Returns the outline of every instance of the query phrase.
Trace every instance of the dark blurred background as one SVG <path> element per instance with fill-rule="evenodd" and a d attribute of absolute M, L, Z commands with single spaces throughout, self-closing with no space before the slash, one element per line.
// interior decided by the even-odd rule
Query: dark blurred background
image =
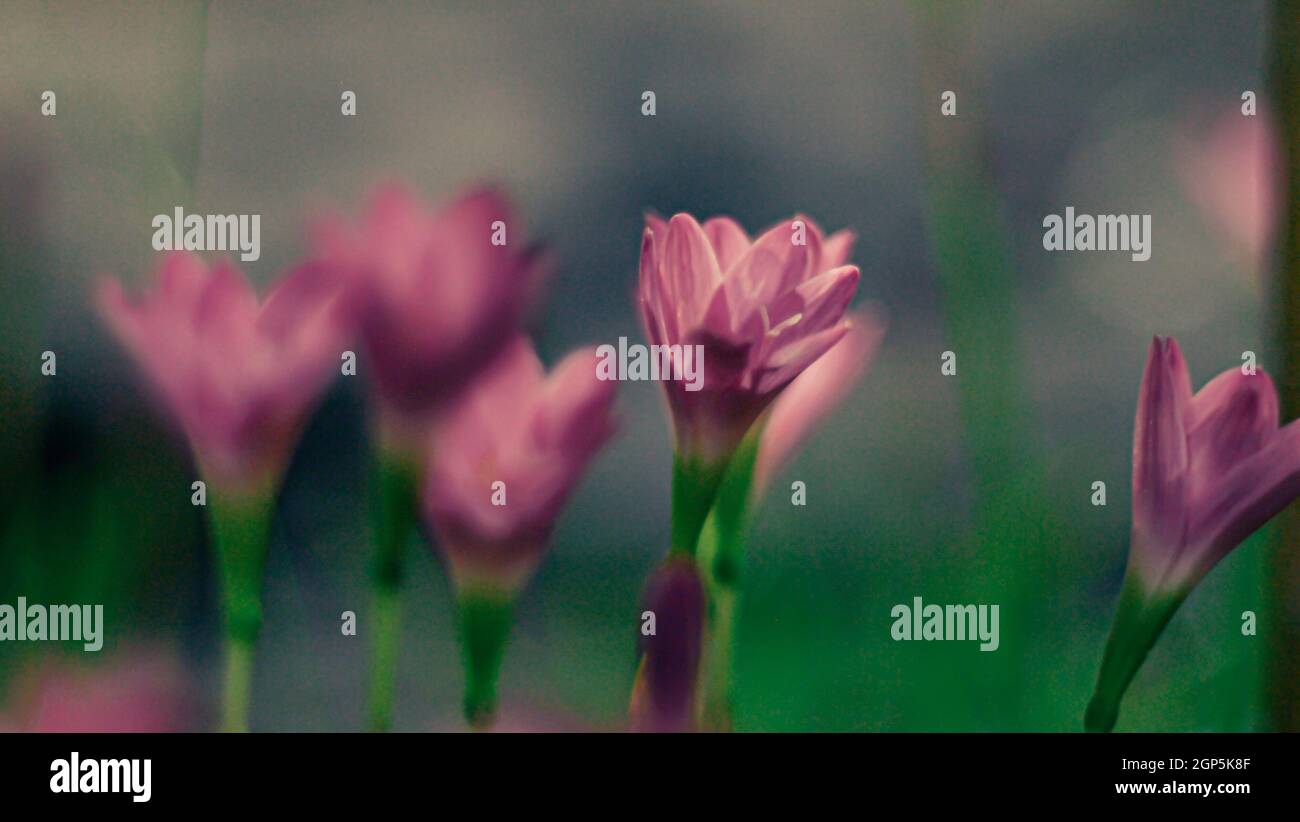
<path fill-rule="evenodd" d="M 104 672 L 143 656 L 170 659 L 206 702 L 215 698 L 218 650 L 213 569 L 200 510 L 189 505 L 194 467 L 89 306 L 94 278 L 109 273 L 140 285 L 153 267 L 151 216 L 173 210 L 262 214 L 262 258 L 242 267 L 263 284 L 302 254 L 304 222 L 325 207 L 354 211 L 372 184 L 395 177 L 437 201 L 480 179 L 502 181 L 559 264 L 532 326 L 548 363 L 576 345 L 641 337 L 631 300 L 643 212 L 733 215 L 753 231 L 796 212 L 859 232 L 860 300 L 882 304 L 891 324 L 877 363 L 776 486 L 755 525 L 739 631 L 736 724 L 742 730 L 1078 730 L 1127 556 L 1132 417 L 1150 335 L 1177 335 L 1199 385 L 1254 350 L 1268 369 L 1265 274 L 1197 204 L 1188 180 L 1205 173 L 1195 150 L 1251 89 L 1264 98 L 1265 4 L 1208 2 L 941 4 L 927 12 L 904 3 L 214 3 L 206 13 L 191 3 L 5 2 L 0 13 L 0 602 L 104 602 L 106 646 L 95 658 L 70 644 L 0 643 L 0 716 L 13 715 L 21 682 L 53 663 Z M 622 433 L 599 458 L 564 516 L 549 557 L 523 598 L 501 681 L 507 713 L 596 728 L 621 725 L 632 679 L 638 592 L 668 539 L 669 430 L 654 384 L 624 383 L 619 399 Z M 342 377 L 312 421 L 286 482 L 266 577 L 266 620 L 256 668 L 251 719 L 256 730 L 359 730 L 369 656 L 363 388 Z M 1218 567 L 1177 615 L 1131 689 L 1119 728 L 1244 731 L 1259 727 L 1260 638 L 1241 636 L 1241 611 L 1263 609 L 1261 536 Z M 956 90 L 961 125 L 980 133 L 976 165 L 991 174 L 1004 253 L 989 277 L 1006 299 L 986 330 L 1019 357 L 995 387 L 977 382 L 984 349 L 956 333 L 930 236 L 926 145 L 935 88 Z M 460 676 L 448 584 L 431 552 L 420 548 L 407 596 L 396 719 L 399 729 L 458 727 Z M 968 643 L 892 642 L 890 608 L 917 595 L 933 603 L 1002 602 L 1002 648 L 993 654 Z M 1070 205 L 1081 212 L 1153 214 L 1154 255 L 1044 253 L 1041 219 Z M 995 424 L 1016 453 L 992 464 L 1007 481 L 975 475 L 981 432 L 967 430 L 960 391 L 1005 393 L 1020 412 Z M 965 387 L 939 373 L 940 353 L 952 348 L 975 376 Z M 788 504 L 791 479 L 807 482 L 808 507 Z M 927 47 L 933 27 L 946 27 L 956 50 Z M 57 92 L 57 116 L 40 116 L 42 90 Z M 358 116 L 340 116 L 342 91 L 356 91 Z M 359 614 L 358 636 L 340 634 L 342 611 Z M 42 351 L 57 352 L 57 377 L 40 375 Z M 642 91 L 656 92 L 657 116 L 641 116 Z M 1107 506 L 1090 504 L 1094 480 L 1107 483 Z"/>

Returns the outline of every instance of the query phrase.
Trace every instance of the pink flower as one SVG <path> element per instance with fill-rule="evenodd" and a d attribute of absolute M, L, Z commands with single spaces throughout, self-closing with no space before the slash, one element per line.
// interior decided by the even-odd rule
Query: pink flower
<path fill-rule="evenodd" d="M 311 406 L 325 387 L 339 358 L 348 327 L 333 279 L 317 266 L 305 266 L 286 275 L 261 303 L 236 266 L 222 259 L 210 271 L 197 255 L 176 251 L 162 258 L 154 289 L 137 302 L 128 301 L 118 281 L 104 280 L 98 293 L 99 309 L 113 332 L 137 362 L 165 407 L 176 417 L 187 436 L 205 478 L 224 487 L 243 489 L 275 482 L 284 469 Z"/>
<path fill-rule="evenodd" d="M 670 557 L 649 579 L 643 601 L 644 613 L 653 613 L 655 622 L 654 634 L 641 636 L 644 666 L 638 677 L 630 708 L 631 730 L 643 732 L 683 732 L 695 729 L 696 691 L 702 649 L 706 601 L 704 588 L 692 561 L 679 557 Z"/>
<path fill-rule="evenodd" d="M 362 220 L 357 225 L 333 218 L 316 227 L 316 256 L 344 274 L 358 309 L 359 323 L 383 416 L 406 422 L 422 422 L 429 412 L 453 399 L 504 346 L 519 325 L 530 292 L 539 278 L 539 254 L 521 241 L 522 232 L 506 199 L 491 189 L 475 190 L 433 212 L 406 190 L 393 184 L 376 191 Z"/>
<path fill-rule="evenodd" d="M 1282 163 L 1271 116 L 1264 110 L 1252 117 L 1234 113 L 1223 116 L 1210 130 L 1208 138 L 1184 145 L 1179 152 L 1179 171 L 1194 201 L 1213 224 L 1225 234 L 1227 239 L 1244 252 L 1251 263 L 1262 268 L 1271 249 L 1282 192 L 1279 187 Z"/>
<path fill-rule="evenodd" d="M 595 349 L 583 349 L 569 354 L 548 377 L 528 340 L 518 335 L 470 388 L 440 424 L 430 452 L 424 508 L 448 559 L 454 580 L 461 589 L 481 584 L 511 592 L 520 587 L 538 563 L 561 510 L 589 462 L 613 433 L 612 405 L 616 383 L 597 379 Z"/>
<path fill-rule="evenodd" d="M 13 688 L 10 706 L 15 712 L 0 723 L 3 730 L 49 733 L 108 733 L 141 732 L 159 733 L 193 731 L 203 723 L 193 685 L 171 659 L 165 656 L 133 655 L 104 666 L 82 667 L 60 664 L 45 665 L 20 678 Z"/>
<path fill-rule="evenodd" d="M 885 330 L 885 322 L 872 312 L 864 311 L 849 319 L 851 326 L 843 338 L 795 379 L 773 404 L 762 432 L 752 486 L 754 495 L 760 497 L 774 475 L 795 455 L 805 439 L 843 400 L 852 390 L 876 352 Z"/>
<path fill-rule="evenodd" d="M 735 221 L 721 216 L 701 224 L 684 212 L 667 221 L 648 216 L 641 249 L 639 301 L 648 336 L 653 345 L 703 345 L 703 387 L 689 392 L 684 381 L 663 382 L 673 417 L 678 452 L 711 463 L 728 458 L 750 427 L 777 394 L 838 341 L 849 329 L 842 316 L 856 289 L 859 269 L 846 263 L 854 238 L 845 230 L 826 238 L 811 220 L 801 217 L 780 223 L 752 241 Z"/>
<path fill-rule="evenodd" d="M 1270 378 L 1261 371 L 1249 376 L 1237 368 L 1224 371 L 1193 396 L 1185 362 L 1175 339 L 1154 339 L 1141 384 L 1135 427 L 1133 459 L 1133 536 L 1131 564 L 1146 591 L 1186 591 L 1241 542 L 1300 495 L 1300 424 L 1294 422 L 1279 430 L 1277 394 Z"/>
<path fill-rule="evenodd" d="M 1193 396 L 1187 366 L 1175 340 L 1154 338 L 1140 387 L 1133 445 L 1132 532 L 1128 566 L 1094 694 L 1084 718 L 1088 730 L 1107 731 L 1114 727 L 1123 694 L 1161 632 L 1193 587 L 1227 554 L 1300 495 L 1300 420 L 1278 428 L 1278 401 L 1272 381 L 1263 373 L 1245 374 L 1238 367 L 1221 373 Z"/>

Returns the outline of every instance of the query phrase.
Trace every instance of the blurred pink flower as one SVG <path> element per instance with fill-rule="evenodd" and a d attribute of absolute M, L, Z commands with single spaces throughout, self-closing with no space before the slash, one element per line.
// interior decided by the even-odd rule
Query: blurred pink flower
<path fill-rule="evenodd" d="M 1210 222 L 1260 270 L 1266 265 L 1276 230 L 1277 215 L 1281 200 L 1281 158 L 1272 118 L 1265 109 L 1253 116 L 1244 116 L 1235 112 L 1221 117 L 1211 128 L 1207 138 L 1186 141 L 1178 152 L 1178 170 L 1191 196 Z"/>
<path fill-rule="evenodd" d="M 754 496 L 760 497 L 773 477 L 795 455 L 805 439 L 843 400 L 851 392 L 874 355 L 884 334 L 886 324 L 874 311 L 861 311 L 849 318 L 850 328 L 843 338 L 805 370 L 774 402 L 762 431 L 752 486 Z"/>
<path fill-rule="evenodd" d="M 735 221 L 721 216 L 701 224 L 684 212 L 667 221 L 648 215 L 641 249 L 639 301 L 647 334 L 653 345 L 703 345 L 703 389 L 692 392 L 680 381 L 663 381 L 673 419 L 678 452 L 711 463 L 728 458 L 747 431 L 776 395 L 845 334 L 849 325 L 842 318 L 860 279 L 857 267 L 845 265 L 854 237 L 845 230 L 826 238 L 813 222 L 803 216 L 782 222 L 752 241 Z"/>
<path fill-rule="evenodd" d="M 364 217 L 356 224 L 335 218 L 317 225 L 313 241 L 316 257 L 343 274 L 355 305 L 383 422 L 421 430 L 429 412 L 451 400 L 500 352 L 517 328 L 540 273 L 539 253 L 522 243 L 522 231 L 504 197 L 492 189 L 476 189 L 434 212 L 405 189 L 393 184 L 375 191 Z"/>
<path fill-rule="evenodd" d="M 1300 420 L 1279 429 L 1278 399 L 1271 379 L 1261 371 L 1249 376 L 1236 367 L 1221 373 L 1193 396 L 1185 362 L 1176 340 L 1153 339 L 1139 394 L 1133 446 L 1133 514 L 1130 564 L 1146 592 L 1185 594 L 1222 558 L 1300 494 Z"/>
<path fill-rule="evenodd" d="M 695 730 L 696 690 L 703 640 L 706 601 L 703 585 L 692 561 L 682 557 L 670 557 L 649 579 L 643 599 L 643 610 L 655 614 L 655 631 L 653 635 L 642 635 L 643 667 L 635 688 L 630 709 L 631 730 L 642 732 L 682 732 Z"/>
<path fill-rule="evenodd" d="M 193 684 L 172 659 L 162 655 L 139 654 L 128 656 L 103 665 L 81 667 L 63 663 L 51 663 L 30 671 L 13 685 L 9 714 L 0 723 L 2 730 L 53 733 L 179 732 L 197 730 L 204 723 Z"/>
<path fill-rule="evenodd" d="M 345 342 L 348 325 L 334 280 L 318 267 L 307 265 L 287 274 L 261 303 L 237 267 L 222 259 L 209 271 L 199 256 L 186 252 L 172 252 L 161 260 L 153 290 L 137 302 L 129 301 L 117 280 L 102 281 L 98 294 L 99 311 L 147 377 L 154 391 L 184 429 L 206 480 L 228 488 L 246 488 L 274 482 L 285 467 L 310 407 L 328 382 Z"/>
<path fill-rule="evenodd" d="M 483 582 L 510 592 L 520 587 L 538 563 L 561 510 L 592 458 L 613 433 L 612 405 L 616 383 L 596 378 L 596 352 L 590 348 L 572 352 L 547 376 L 528 339 L 517 335 L 440 423 L 430 451 L 424 509 L 450 562 L 453 576 L 460 587 Z"/>

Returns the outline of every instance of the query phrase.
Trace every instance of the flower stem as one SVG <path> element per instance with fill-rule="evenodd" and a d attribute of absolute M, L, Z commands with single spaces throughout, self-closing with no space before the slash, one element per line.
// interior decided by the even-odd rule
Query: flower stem
<path fill-rule="evenodd" d="M 1285 191 L 1280 229 L 1277 280 L 1279 288 L 1278 323 L 1282 359 L 1279 386 L 1284 420 L 1300 416 L 1300 0 L 1275 0 L 1273 21 L 1271 83 L 1276 102 L 1279 127 L 1278 143 L 1285 172 Z M 1300 584 L 1300 514 L 1293 505 L 1282 515 L 1278 541 L 1267 559 L 1269 638 L 1264 680 L 1271 728 L 1276 731 L 1300 731 L 1300 653 L 1300 602 L 1295 593 Z"/>
<path fill-rule="evenodd" d="M 703 664 L 703 690 L 700 702 L 700 728 L 712 731 L 730 731 L 733 727 L 733 697 L 735 632 L 739 606 L 753 472 L 761 436 L 761 423 L 749 433 L 736 451 L 723 478 L 699 542 L 699 561 L 710 604 L 710 618 L 707 622 Z"/>
<path fill-rule="evenodd" d="M 710 618 L 707 623 L 704 656 L 703 692 L 700 702 L 700 728 L 707 731 L 728 732 L 734 729 L 733 706 L 733 690 L 735 627 L 740 593 L 737 587 L 719 586 L 710 591 Z"/>
<path fill-rule="evenodd" d="M 392 721 L 398 649 L 400 642 L 400 622 L 401 610 L 400 591 L 395 587 L 387 587 L 376 585 L 373 597 L 374 644 L 368 707 L 368 726 L 371 731 L 383 732 L 391 729 Z"/>
<path fill-rule="evenodd" d="M 920 77 L 924 112 L 922 133 L 927 176 L 926 227 L 937 275 L 948 345 L 955 356 L 953 378 L 962 429 L 961 448 L 968 463 L 973 500 L 968 529 L 952 535 L 967 544 L 960 551 L 972 560 L 949 566 L 953 575 L 926 581 L 931 585 L 979 591 L 983 600 L 1001 603 L 1004 611 L 1022 615 L 1003 626 L 999 659 L 969 683 L 984 702 L 984 721 L 1012 723 L 1031 700 L 1027 665 L 1032 656 L 1027 626 L 1049 616 L 1058 598 L 1043 594 L 1065 584 L 1058 570 L 1078 542 L 1047 492 L 1046 466 L 1038 440 L 1038 423 L 1025 386 L 1016 277 L 1002 219 L 1003 205 L 980 112 L 989 110 L 981 86 L 982 70 L 963 47 L 976 6 L 931 0 L 916 3 Z M 945 117 L 940 108 L 941 97 L 956 77 L 963 78 L 959 116 Z"/>
<path fill-rule="evenodd" d="M 458 598 L 460 636 L 465 673 L 464 717 L 472 730 L 488 730 L 495 718 L 497 703 L 497 683 L 501 665 L 513 622 L 513 597 L 509 592 L 487 587 L 465 589 Z"/>
<path fill-rule="evenodd" d="M 221 728 L 223 732 L 248 732 L 248 712 L 254 649 L 254 644 L 234 637 L 227 637 L 225 644 L 225 668 L 223 682 L 223 697 L 221 709 Z"/>
<path fill-rule="evenodd" d="M 232 495 L 217 492 L 213 493 L 210 519 L 218 561 L 221 583 L 220 597 L 225 633 L 225 669 L 222 699 L 222 730 L 240 732 L 248 730 L 247 718 L 250 695 L 253 653 L 262 623 L 261 586 L 273 506 L 273 496 L 268 490 Z"/>
<path fill-rule="evenodd" d="M 727 466 L 727 460 L 711 462 L 679 454 L 674 455 L 671 498 L 671 553 L 695 557 L 698 540 L 713 504 Z"/>
<path fill-rule="evenodd" d="M 400 644 L 400 595 L 405 573 L 405 548 L 416 522 L 418 470 L 414 461 L 392 450 L 381 449 L 373 471 L 371 517 L 376 549 L 372 570 L 374 627 L 374 641 L 367 715 L 368 729 L 379 732 L 390 730 L 392 722 L 398 649 Z"/>
<path fill-rule="evenodd" d="M 732 455 L 713 461 L 676 452 L 674 456 L 671 495 L 671 542 L 669 558 L 684 557 L 695 563 L 698 572 L 706 581 L 712 577 L 711 565 L 719 543 L 714 534 L 707 535 L 712 544 L 705 557 L 698 556 L 698 550 L 712 511 L 727 474 Z M 632 699 L 634 715 L 639 693 L 644 689 L 644 664 L 639 667 L 634 683 Z M 726 660 L 718 686 L 723 694 L 728 694 L 730 663 Z M 707 626 L 704 641 L 706 649 L 715 641 Z M 721 641 L 730 646 L 731 636 L 729 629 Z M 752 460 L 748 473 L 752 473 Z"/>
<path fill-rule="evenodd" d="M 1130 570 L 1125 579 L 1109 637 L 1105 649 L 1094 694 L 1085 713 L 1085 729 L 1090 732 L 1110 732 L 1116 724 L 1120 703 L 1125 692 L 1152 647 L 1185 597 L 1185 594 L 1167 594 L 1150 597 L 1145 594 Z"/>

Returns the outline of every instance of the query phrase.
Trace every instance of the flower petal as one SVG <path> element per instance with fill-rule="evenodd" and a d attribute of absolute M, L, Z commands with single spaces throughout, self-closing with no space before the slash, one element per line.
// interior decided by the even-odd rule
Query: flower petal
<path fill-rule="evenodd" d="M 679 213 L 671 219 L 660 265 L 671 288 L 670 296 L 680 317 L 688 326 L 698 323 L 703 316 L 716 287 L 721 281 L 721 273 L 711 245 L 699 224 L 689 214 Z"/>
<path fill-rule="evenodd" d="M 822 259 L 819 267 L 823 270 L 839 267 L 846 264 L 852 255 L 853 247 L 856 241 L 856 233 L 848 229 L 843 229 L 826 238 L 822 245 Z"/>
<path fill-rule="evenodd" d="M 807 277 L 810 259 L 809 245 L 794 243 L 794 219 L 781 223 L 764 233 L 731 268 L 725 280 L 733 310 L 739 316 L 745 316 L 792 290 Z"/>
<path fill-rule="evenodd" d="M 847 321 L 842 321 L 836 325 L 800 339 L 773 352 L 766 360 L 766 367 L 757 380 L 755 392 L 761 395 L 778 391 L 787 385 L 840 340 L 848 331 L 852 324 Z"/>
<path fill-rule="evenodd" d="M 1194 584 L 1227 554 L 1300 495 L 1300 419 L 1284 427 L 1261 448 L 1237 464 L 1219 478 L 1211 494 L 1199 501 L 1190 518 L 1187 531 L 1190 548 L 1171 574 L 1171 578 L 1189 586 Z"/>
<path fill-rule="evenodd" d="M 1188 463 L 1188 450 L 1184 419 L 1191 392 L 1183 383 L 1186 368 L 1176 342 L 1155 337 L 1152 342 L 1140 389 L 1135 424 L 1133 452 L 1133 527 L 1147 537 L 1143 544 L 1153 545 L 1155 550 L 1176 549 L 1181 545 L 1185 518 L 1184 486 Z"/>
<path fill-rule="evenodd" d="M 759 495 L 774 475 L 791 459 L 807 436 L 832 412 L 853 389 L 875 352 L 884 333 L 885 323 L 875 311 L 863 311 L 849 319 L 851 328 L 835 345 L 813 363 L 784 390 L 774 403 L 764 426 L 754 472 L 753 487 Z"/>
<path fill-rule="evenodd" d="M 720 268 L 724 275 L 743 255 L 750 245 L 750 238 L 740 225 L 734 220 L 728 217 L 715 217 L 705 221 L 702 227 L 714 251 Z"/>
<path fill-rule="evenodd" d="M 568 458 L 585 462 L 586 457 L 600 447 L 613 431 L 608 412 L 616 392 L 617 382 L 599 379 L 596 375 L 597 356 L 595 348 L 585 348 L 571 353 L 558 363 L 546 381 L 534 423 L 534 432 L 540 447 L 554 449 Z"/>
<path fill-rule="evenodd" d="M 1192 400 L 1186 421 L 1193 484 L 1198 489 L 1216 483 L 1220 475 L 1256 451 L 1277 432 L 1279 416 L 1277 394 L 1271 379 L 1263 371 L 1252 375 L 1243 374 L 1239 368 L 1233 368 L 1221 374 L 1205 386 Z"/>

